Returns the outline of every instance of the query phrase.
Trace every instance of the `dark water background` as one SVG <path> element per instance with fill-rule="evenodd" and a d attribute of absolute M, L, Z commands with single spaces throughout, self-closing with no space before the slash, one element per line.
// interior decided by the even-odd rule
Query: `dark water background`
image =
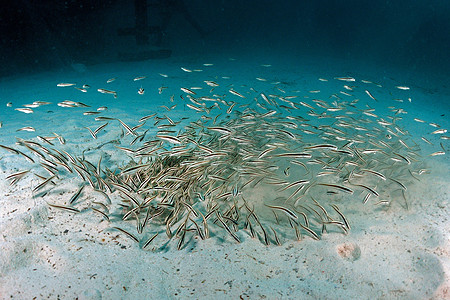
<path fill-rule="evenodd" d="M 159 47 L 172 50 L 172 56 L 230 55 L 278 57 L 292 57 L 310 55 L 332 59 L 352 59 L 441 75 L 448 76 L 450 72 L 450 2 L 445 0 L 419 1 L 363 1 L 359 0 L 273 1 L 266 0 L 252 1 L 229 0 L 215 1 L 187 0 L 181 1 L 163 1 L 147 0 L 148 7 L 140 9 L 141 13 L 147 9 L 149 26 L 160 26 L 164 20 L 164 15 L 169 16 Z M 84 64 L 89 65 L 117 61 L 118 53 L 123 52 L 137 53 L 153 48 L 158 41 L 157 35 L 149 35 L 149 45 L 139 47 L 132 36 L 120 36 L 116 33 L 120 28 L 133 27 L 135 22 L 135 1 L 115 0 L 19 1 L 2 1 L 0 11 L 0 76 L 17 75 L 42 71 L 68 68 L 73 64 Z M 195 22 L 201 29 L 195 29 Z"/>

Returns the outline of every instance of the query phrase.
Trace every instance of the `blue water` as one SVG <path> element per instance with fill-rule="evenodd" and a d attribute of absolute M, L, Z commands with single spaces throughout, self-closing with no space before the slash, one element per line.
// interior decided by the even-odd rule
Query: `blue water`
<path fill-rule="evenodd" d="M 406 211 L 399 190 L 381 182 L 377 187 L 382 196 L 377 200 L 395 199 L 392 210 L 385 209 L 372 198 L 366 207 L 362 203 L 363 193 L 359 189 L 352 201 L 339 203 L 353 227 L 349 236 L 334 232 L 324 235 L 324 241 L 293 244 L 291 235 L 282 234 L 282 247 L 276 247 L 273 235 L 270 248 L 255 242 L 241 230 L 237 233 L 244 242 L 236 245 L 224 231 L 218 231 L 207 241 L 190 240 L 178 254 L 175 241 L 165 249 L 171 257 L 164 269 L 180 266 L 183 277 L 170 270 L 173 288 L 191 272 L 201 274 L 211 255 L 223 255 L 221 247 L 245 254 L 234 258 L 233 268 L 224 269 L 222 263 L 212 263 L 210 273 L 223 275 L 226 283 L 235 280 L 238 286 L 259 284 L 265 288 L 253 287 L 259 294 L 274 297 L 330 297 L 335 292 L 341 297 L 383 297 L 386 277 L 391 296 L 403 289 L 406 298 L 431 298 L 446 277 L 442 256 L 431 254 L 438 247 L 444 247 L 448 233 L 433 222 L 434 215 L 445 224 L 445 207 L 448 203 L 449 151 L 448 132 L 432 133 L 437 130 L 449 130 L 450 20 L 450 5 L 445 1 L 411 1 L 404 3 L 389 1 L 314 1 L 310 3 L 295 1 L 185 1 L 186 7 L 179 1 L 162 7 L 149 0 L 148 26 L 159 26 L 167 21 L 159 39 L 158 34 L 150 34 L 148 44 L 143 45 L 133 36 L 117 35 L 118 29 L 135 26 L 135 14 L 133 1 L 111 1 L 100 4 L 96 1 L 46 2 L 15 2 L 3 8 L 0 25 L 2 36 L 0 44 L 0 145 L 22 149 L 16 142 L 21 139 L 35 140 L 38 135 L 52 140 L 56 147 L 95 163 L 102 157 L 104 166 L 116 170 L 129 162 L 130 158 L 110 143 L 98 150 L 98 146 L 118 139 L 122 147 L 130 147 L 131 135 L 120 137 L 125 127 L 113 120 L 94 140 L 87 128 L 93 130 L 108 121 L 95 121 L 96 116 L 117 117 L 131 127 L 140 124 L 139 119 L 152 114 L 183 122 L 175 128 L 181 133 L 189 122 L 220 114 L 219 121 L 235 117 L 235 111 L 244 111 L 246 105 L 260 113 L 264 112 L 256 103 L 265 104 L 260 95 L 297 96 L 291 99 L 299 109 L 291 111 L 277 106 L 279 116 L 295 116 L 309 119 L 312 126 L 332 126 L 339 119 L 315 117 L 300 101 L 314 106 L 317 111 L 333 116 L 358 114 L 362 110 L 374 109 L 377 120 L 391 121 L 393 116 L 404 141 L 415 150 L 412 171 L 426 170 L 420 182 L 412 180 L 406 172 L 398 177 L 409 181 L 407 197 L 412 200 Z M 78 189 L 77 174 L 65 174 L 60 180 L 55 192 L 40 198 L 24 197 L 42 180 L 29 176 L 12 188 L 4 179 L 1 202 L 20 194 L 19 212 L 27 214 L 26 208 L 47 208 L 46 202 L 65 204 L 63 200 Z M 225 104 L 210 114 L 198 113 L 185 105 L 192 103 L 180 88 L 189 88 L 199 96 L 221 95 L 227 101 L 237 103 L 230 115 Z M 0 167 L 2 179 L 12 173 L 30 168 L 30 163 L 22 157 L 0 148 Z M 361 244 L 362 257 L 355 262 L 342 262 L 333 249 L 342 240 Z M 164 253 L 151 254 L 121 235 L 123 246 L 134 255 L 142 255 L 147 263 L 155 263 Z M 94 232 L 93 240 L 108 233 L 108 226 L 87 214 L 80 214 Z M 315 104 L 314 99 L 319 99 L 331 105 L 337 98 L 340 103 L 357 102 L 343 111 L 328 112 Z M 255 253 L 270 271 L 261 278 L 246 271 L 254 262 L 249 257 Z M 273 281 L 267 280 L 284 258 L 296 267 Z M 124 281 L 147 271 L 134 261 L 126 263 Z M 8 201 L 0 212 L 4 218 L 0 225 L 10 228 L 9 214 L 14 217 L 16 207 Z M 127 297 L 127 291 L 117 285 L 110 291 L 97 282 L 100 293 L 109 296 Z M 147 139 L 154 138 L 157 129 L 153 119 L 138 130 L 140 134 L 148 129 Z M 36 101 L 49 101 L 28 114 L 15 110 Z M 277 197 L 276 191 L 267 187 L 249 198 Z M 39 230 L 55 230 L 49 219 L 44 224 L 31 228 L 37 239 Z M 91 107 L 62 107 L 57 104 L 66 100 L 81 102 Z M 50 278 L 44 295 L 50 295 L 53 289 L 63 293 L 57 282 Z M 114 244 L 109 256 L 104 259 L 113 265 L 120 246 Z M 127 288 L 138 297 L 146 294 L 141 284 Z M 15 243 L 28 234 L 26 229 L 18 229 L 11 239 Z M 303 143 L 323 143 L 322 139 L 304 134 Z M 85 283 L 81 280 L 75 282 L 73 295 L 80 295 Z M 9 276 L 2 283 L 14 277 L 7 262 L 0 270 Z M 162 231 L 155 243 L 159 247 L 167 241 Z M 95 111 L 100 107 L 108 107 L 98 115 L 83 115 L 88 111 Z M 20 284 L 28 296 L 34 295 L 23 279 Z M 117 96 L 100 93 L 96 89 L 107 89 L 117 92 Z M 64 212 L 58 212 L 65 225 L 80 219 L 64 219 Z M 239 296 L 241 290 L 230 285 L 230 295 Z M 299 253 L 307 257 L 308 262 L 297 265 Z M 337 290 L 342 282 L 338 269 L 345 274 L 344 289 Z M 26 256 L 17 254 L 15 266 L 26 260 Z M 393 247 L 391 238 L 394 234 L 403 235 Z M 212 89 L 204 80 L 217 82 L 220 86 Z M 171 52 L 168 57 L 158 57 L 161 49 Z M 230 89 L 240 92 L 246 99 L 230 94 Z M 58 83 L 73 83 L 74 87 L 57 87 Z M 187 255 L 193 258 L 192 266 L 184 263 Z M 63 136 L 66 144 L 60 145 L 55 136 Z M 23 250 L 12 245 L 11 255 Z M 29 125 L 36 131 L 17 131 Z M 336 78 L 350 77 L 356 80 L 347 82 Z M 214 285 L 209 281 L 204 291 L 210 291 Z M 123 55 L 132 57 L 134 61 L 123 61 Z M 85 93 L 79 90 L 83 85 L 89 85 Z M 392 173 L 406 166 L 404 161 Z M 10 293 L 20 295 L 19 287 Z M 76 254 L 63 252 L 68 258 Z M 141 80 L 132 80 L 139 76 L 146 76 Z M 199 283 L 203 277 L 193 276 Z M 282 232 L 287 228 L 274 226 Z M 412 251 L 404 254 L 405 246 Z M 209 255 L 205 258 L 197 249 Z M 295 264 L 289 260 L 297 256 Z"/>
<path fill-rule="evenodd" d="M 447 1 L 410 1 L 406 3 L 399 1 L 318 1 L 310 2 L 284 1 L 280 3 L 268 0 L 256 1 L 185 1 L 185 7 L 175 1 L 166 1 L 176 3 L 163 8 L 156 4 L 160 1 L 148 0 L 148 26 L 163 26 L 163 35 L 159 43 L 162 48 L 172 50 L 174 56 L 188 54 L 193 57 L 218 54 L 230 55 L 237 54 L 253 57 L 264 55 L 276 57 L 287 56 L 317 55 L 321 57 L 355 59 L 384 65 L 401 67 L 405 70 L 420 70 L 447 76 L 450 69 L 450 23 L 449 19 L 450 5 Z M 2 7 L 0 29 L 2 36 L 0 47 L 0 72 L 2 76 L 27 74 L 33 72 L 65 68 L 74 63 L 95 64 L 116 61 L 118 52 L 137 52 L 139 48 L 133 36 L 119 36 L 117 30 L 121 28 L 132 28 L 135 24 L 135 14 L 133 1 L 112 0 L 101 3 L 96 1 L 74 1 L 55 3 L 51 1 L 28 1 L 14 2 Z M 149 38 L 149 45 L 159 41 L 154 33 Z"/>

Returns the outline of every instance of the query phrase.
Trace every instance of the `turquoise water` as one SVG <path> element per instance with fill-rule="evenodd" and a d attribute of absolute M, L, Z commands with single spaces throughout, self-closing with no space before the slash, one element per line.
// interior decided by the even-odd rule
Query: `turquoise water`
<path fill-rule="evenodd" d="M 0 297 L 5 298 L 146 298 L 321 298 L 444 298 L 448 285 L 448 247 L 449 121 L 447 42 L 436 33 L 445 30 L 445 3 L 429 6 L 418 3 L 403 7 L 385 3 L 374 7 L 309 4 L 301 9 L 288 1 L 275 8 L 265 1 L 253 5 L 240 3 L 190 4 L 190 13 L 210 31 L 202 38 L 183 13 L 176 12 L 159 45 L 137 46 L 134 37 L 116 37 L 116 29 L 133 21 L 133 7 L 116 2 L 89 9 L 81 18 L 78 10 L 65 10 L 65 18 L 74 24 L 70 31 L 64 24 L 57 35 L 52 26 L 41 32 L 53 48 L 38 47 L 10 48 L 10 59 L 0 81 L 0 248 Z M 140 55 L 147 50 L 168 49 L 172 51 L 168 58 L 125 62 L 118 59 L 119 52 Z M 86 30 L 94 20 L 104 24 L 97 29 Z M 430 24 L 427 17 L 418 10 L 433 14 L 435 22 Z M 22 54 L 29 64 L 17 63 Z"/>

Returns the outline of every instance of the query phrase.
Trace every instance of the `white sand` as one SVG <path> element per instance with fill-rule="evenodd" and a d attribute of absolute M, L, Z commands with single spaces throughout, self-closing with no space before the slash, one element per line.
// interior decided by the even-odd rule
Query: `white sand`
<path fill-rule="evenodd" d="M 39 181 L 30 175 L 11 188 L 5 177 L 17 171 L 29 168 L 28 161 L 0 149 L 0 298 L 29 299 L 170 299 L 174 298 L 289 299 L 450 299 L 450 178 L 448 154 L 429 158 L 425 155 L 440 150 L 439 141 L 449 150 L 449 142 L 429 133 L 437 128 L 411 120 L 415 117 L 449 128 L 449 108 L 448 91 L 438 79 L 424 79 L 416 74 L 370 67 L 364 70 L 355 62 L 325 62 L 311 58 L 292 61 L 272 61 L 260 56 L 252 58 L 237 57 L 237 62 L 222 58 L 185 59 L 178 57 L 170 60 L 88 67 L 85 72 L 50 73 L 21 78 L 3 80 L 1 89 L 0 144 L 13 146 L 14 136 L 30 138 L 55 132 L 67 139 L 66 149 L 79 153 L 87 147 L 94 147 L 101 142 L 92 139 L 84 126 L 94 129 L 101 123 L 93 121 L 94 117 L 81 115 L 83 111 L 92 110 L 104 105 L 110 107 L 106 115 L 113 115 L 134 126 L 140 117 L 158 111 L 166 113 L 159 105 L 173 105 L 168 98 L 174 93 L 178 108 L 167 114 L 175 119 L 188 115 L 195 118 L 195 114 L 184 108 L 179 99 L 180 87 L 200 86 L 203 80 L 215 80 L 215 76 L 230 76 L 230 79 L 216 79 L 225 85 L 228 81 L 237 90 L 253 87 L 261 89 L 269 84 L 254 80 L 258 77 L 285 82 L 284 89 L 305 91 L 342 86 L 342 82 L 332 81 L 333 76 L 350 76 L 383 84 L 383 88 L 373 90 L 382 101 L 375 103 L 364 100 L 381 110 L 390 105 L 403 107 L 407 112 L 403 123 L 417 142 L 424 135 L 433 142 L 433 147 L 421 142 L 426 168 L 430 171 L 407 189 L 408 210 L 404 208 L 403 199 L 399 197 L 388 210 L 370 203 L 363 205 L 361 199 L 340 206 L 353 228 L 347 235 L 334 231 L 323 235 L 319 242 L 307 237 L 298 242 L 282 238 L 282 246 L 265 246 L 242 230 L 238 233 L 243 242 L 239 244 L 215 227 L 209 240 L 190 240 L 186 247 L 177 252 L 175 240 L 160 252 L 155 248 L 164 245 L 166 238 L 163 233 L 154 241 L 155 251 L 142 249 L 126 236 L 108 228 L 112 226 L 91 211 L 74 215 L 47 207 L 46 202 L 63 203 L 76 191 L 79 181 L 76 177 L 65 180 L 51 195 L 32 199 L 32 189 Z M 37 108 L 34 114 L 26 115 L 12 109 L 37 100 L 50 101 L 54 104 Z M 110 164 L 126 160 L 125 156 L 107 145 L 101 151 Z M 61 108 L 55 104 L 66 99 L 89 103 L 93 109 Z M 93 87 L 87 94 L 70 88 L 56 88 L 58 82 L 76 82 L 79 86 L 86 83 Z M 110 124 L 100 141 L 114 140 L 116 125 Z M 97 87 L 118 90 L 118 99 L 96 92 Z M 103 197 L 87 188 L 84 198 L 89 203 Z M 34 126 L 37 132 L 15 132 L 22 126 Z M 406 85 L 412 88 L 405 94 L 393 86 Z M 204 70 L 200 72 L 185 73 L 179 67 Z M 146 80 L 133 82 L 132 77 L 147 75 Z M 100 152 L 90 151 L 89 157 L 96 161 Z M 142 97 L 136 93 L 141 84 L 146 90 Z M 106 79 L 118 77 L 115 82 L 106 85 Z M 169 87 L 161 94 L 157 94 L 160 86 Z M 326 84 L 318 81 L 318 77 L 330 79 Z M 215 63 L 213 67 L 203 67 L 202 63 Z M 13 101 L 13 108 L 5 108 L 8 101 Z M 404 97 L 403 104 L 391 99 Z M 169 74 L 168 78 L 161 77 L 158 73 Z M 273 64 L 262 68 L 260 64 Z M 411 97 L 410 103 L 404 95 Z"/>

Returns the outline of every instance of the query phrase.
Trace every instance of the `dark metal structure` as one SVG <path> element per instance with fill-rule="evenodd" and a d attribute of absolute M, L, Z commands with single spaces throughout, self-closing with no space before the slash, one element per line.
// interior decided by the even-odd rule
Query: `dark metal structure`
<path fill-rule="evenodd" d="M 135 27 L 131 28 L 122 28 L 118 30 L 118 36 L 135 36 L 136 44 L 140 50 L 146 46 L 151 46 L 150 41 L 150 37 L 153 35 L 161 35 L 162 28 L 159 26 L 149 26 L 148 17 L 148 9 L 147 0 L 134 0 L 135 10 Z M 172 51 L 168 49 L 150 49 L 146 50 L 141 50 L 137 52 L 119 52 L 119 59 L 123 61 L 134 61 L 152 59 L 161 59 L 170 57 Z"/>

